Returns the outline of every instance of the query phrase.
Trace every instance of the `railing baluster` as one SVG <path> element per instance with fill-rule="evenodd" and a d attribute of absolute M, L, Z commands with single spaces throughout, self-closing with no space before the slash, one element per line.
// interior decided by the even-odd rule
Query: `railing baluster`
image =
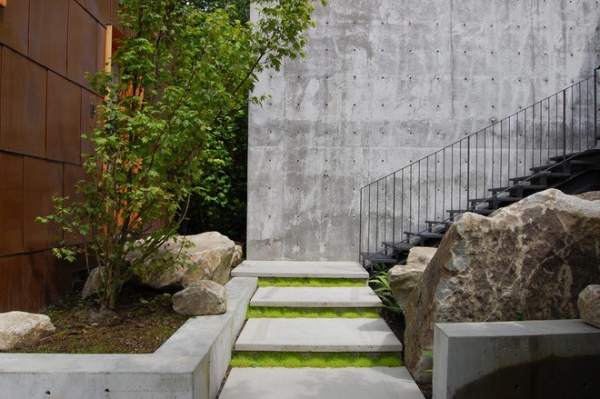
<path fill-rule="evenodd" d="M 456 214 L 446 211 L 471 208 L 471 199 L 491 197 L 486 191 L 490 188 L 511 186 L 512 173 L 527 175 L 530 168 L 544 165 L 555 155 L 562 154 L 564 160 L 570 152 L 582 151 L 594 146 L 600 138 L 598 134 L 598 69 L 593 76 L 518 112 L 464 138 L 412 163 L 397 171 L 361 188 L 359 210 L 359 248 L 364 265 L 368 262 L 367 253 L 382 253 L 386 251 L 383 241 L 410 243 L 410 236 L 404 236 L 404 232 L 418 233 L 434 227 L 436 221 L 444 222 L 456 218 Z M 500 192 L 496 190 L 493 194 L 497 196 Z"/>

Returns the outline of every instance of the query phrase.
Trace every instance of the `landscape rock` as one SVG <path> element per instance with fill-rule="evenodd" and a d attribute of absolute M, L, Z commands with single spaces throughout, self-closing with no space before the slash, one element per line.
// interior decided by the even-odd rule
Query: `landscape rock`
<path fill-rule="evenodd" d="M 227 307 L 226 292 L 225 287 L 212 281 L 204 280 L 199 280 L 193 282 L 185 289 L 173 295 L 173 308 L 177 313 L 185 315 L 214 315 L 226 313 Z"/>
<path fill-rule="evenodd" d="M 579 294 L 578 301 L 578 307 L 581 319 L 585 323 L 600 328 L 600 284 L 595 284 L 593 285 L 589 285 Z"/>
<path fill-rule="evenodd" d="M 9 350 L 27 347 L 35 345 L 42 339 L 53 334 L 55 329 L 48 316 L 39 314 L 33 314 L 24 312 L 15 311 L 4 313 L 0 313 L 0 350 Z"/>
<path fill-rule="evenodd" d="M 196 235 L 183 237 L 193 245 L 189 248 L 185 248 L 182 244 L 166 243 L 162 249 L 175 253 L 182 252 L 189 256 L 190 267 L 174 266 L 158 274 L 151 276 L 143 282 L 154 289 L 165 291 L 177 291 L 188 286 L 193 282 L 199 280 L 210 280 L 222 285 L 228 281 L 236 246 L 234 242 L 225 236 L 217 232 L 208 232 Z"/>
<path fill-rule="evenodd" d="M 232 261 L 231 268 L 234 268 L 243 262 L 243 249 L 242 245 L 236 245 Z"/>
<path fill-rule="evenodd" d="M 421 282 L 410 295 L 405 314 L 405 362 L 417 382 L 431 381 L 432 358 L 424 352 L 433 349 L 433 327 L 436 322 L 480 322 L 493 321 L 567 319 L 578 318 L 577 300 L 580 292 L 591 283 L 600 281 L 600 202 L 586 200 L 551 189 L 531 196 L 510 206 L 501 209 L 486 217 L 471 213 L 464 214 L 450 227 L 424 274 Z"/>
<path fill-rule="evenodd" d="M 399 265 L 395 266 L 388 271 L 388 279 L 391 289 L 393 295 L 401 309 L 405 309 L 409 296 L 415 287 L 421 280 L 423 272 L 436 252 L 437 248 L 417 246 L 410 249 L 408 257 L 405 265 Z"/>
<path fill-rule="evenodd" d="M 92 295 L 104 286 L 104 283 L 101 274 L 100 268 L 96 267 L 88 273 L 88 277 L 84 285 L 82 292 L 82 296 L 84 299 Z"/>

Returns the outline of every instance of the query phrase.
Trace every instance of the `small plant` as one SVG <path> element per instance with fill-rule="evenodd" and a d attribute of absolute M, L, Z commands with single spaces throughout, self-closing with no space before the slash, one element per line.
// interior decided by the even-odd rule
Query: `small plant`
<path fill-rule="evenodd" d="M 382 301 L 382 306 L 391 311 L 398 314 L 402 313 L 402 310 L 398 304 L 395 298 L 391 292 L 391 289 L 387 278 L 387 274 L 383 273 L 368 281 L 375 286 L 374 290 L 379 297 Z"/>
<path fill-rule="evenodd" d="M 378 295 L 382 302 L 382 306 L 387 309 L 393 312 L 398 314 L 402 313 L 402 309 L 401 309 L 392 293 L 388 278 L 387 273 L 383 267 L 374 264 L 374 270 L 378 270 L 377 274 L 368 281 L 377 295 Z"/>

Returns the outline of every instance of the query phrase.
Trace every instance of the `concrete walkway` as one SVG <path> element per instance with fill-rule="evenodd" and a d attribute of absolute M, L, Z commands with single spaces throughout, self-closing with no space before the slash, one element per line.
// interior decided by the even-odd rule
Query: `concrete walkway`
<path fill-rule="evenodd" d="M 422 394 L 405 367 L 375 367 L 371 368 L 232 368 L 219 399 L 271 398 L 276 399 L 323 398 L 358 399 L 370 398 L 423 399 Z M 234 347 L 235 351 L 304 352 L 400 352 L 403 347 L 383 319 L 360 318 L 356 319 L 305 319 L 278 319 L 263 318 L 248 320 Z M 365 280 L 365 287 L 314 288 L 302 287 L 262 287 L 255 293 L 250 306 L 265 306 L 315 308 L 366 308 L 379 306 L 381 302 L 366 284 L 369 274 L 356 262 L 251 262 L 247 261 L 232 271 L 235 276 L 284 277 L 352 278 Z"/>

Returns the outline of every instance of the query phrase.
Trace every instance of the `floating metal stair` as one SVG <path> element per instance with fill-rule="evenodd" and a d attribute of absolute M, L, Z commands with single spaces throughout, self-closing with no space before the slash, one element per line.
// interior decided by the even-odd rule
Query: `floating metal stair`
<path fill-rule="evenodd" d="M 471 212 L 487 216 L 499 208 L 512 204 L 529 195 L 550 188 L 557 188 L 568 194 L 575 194 L 600 188 L 600 133 L 598 126 L 600 103 L 597 95 L 598 79 L 596 70 L 593 76 L 521 111 L 378 180 L 361 189 L 360 232 L 360 260 L 366 268 L 375 263 L 393 264 L 403 261 L 411 248 L 417 245 L 437 246 L 453 221 L 462 213 Z"/>

